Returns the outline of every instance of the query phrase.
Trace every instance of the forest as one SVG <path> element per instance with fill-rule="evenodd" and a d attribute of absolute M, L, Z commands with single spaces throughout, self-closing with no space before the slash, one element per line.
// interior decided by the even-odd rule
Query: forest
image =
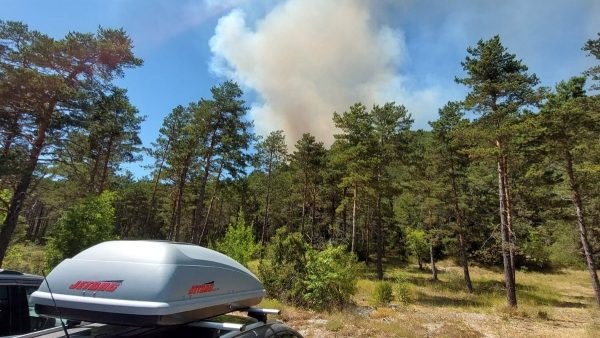
<path fill-rule="evenodd" d="M 468 89 L 464 99 L 439 107 L 438 116 L 426 130 L 415 130 L 411 114 L 401 102 L 383 102 L 370 106 L 356 102 L 343 111 L 329 113 L 335 125 L 333 144 L 327 146 L 308 132 L 293 144 L 287 144 L 282 129 L 262 136 L 255 133 L 241 87 L 229 80 L 212 87 L 210 95 L 193 102 L 173 102 L 152 145 L 142 145 L 139 135 L 144 116 L 114 82 L 130 68 L 143 67 L 143 61 L 133 54 L 133 43 L 124 30 L 100 28 L 94 33 L 73 32 L 58 40 L 18 22 L 0 20 L 0 261 L 2 267 L 40 272 L 94 244 L 108 239 L 155 239 L 189 242 L 225 251 L 244 263 L 259 259 L 259 273 L 272 295 L 281 290 L 283 300 L 318 308 L 344 302 L 344 294 L 353 290 L 337 290 L 339 297 L 312 287 L 318 271 L 340 271 L 342 280 L 352 279 L 344 269 L 359 263 L 373 269 L 377 280 L 386 280 L 388 263 L 411 261 L 429 272 L 431 280 L 438 279 L 436 262 L 450 259 L 460 266 L 464 291 L 477 292 L 469 271 L 474 267 L 498 268 L 503 274 L 503 291 L 508 307 L 518 306 L 516 271 L 551 271 L 566 268 L 585 271 L 596 302 L 600 307 L 600 285 L 596 271 L 600 261 L 600 78 L 600 37 L 581 42 L 582 51 L 597 64 L 551 87 L 540 86 L 541 80 L 496 36 L 465 45 L 465 59 L 456 66 L 456 85 Z M 142 161 L 142 157 L 153 159 L 142 179 L 123 169 L 124 164 Z M 305 278 L 298 290 L 269 278 L 283 270 L 282 276 Z M 302 263 L 296 256 L 310 258 Z"/>

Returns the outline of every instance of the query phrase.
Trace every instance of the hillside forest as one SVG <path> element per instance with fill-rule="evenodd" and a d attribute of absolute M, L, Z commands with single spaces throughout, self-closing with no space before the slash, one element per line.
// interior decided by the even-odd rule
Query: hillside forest
<path fill-rule="evenodd" d="M 332 145 L 326 145 L 308 132 L 291 145 L 282 130 L 256 135 L 240 86 L 229 80 L 212 87 L 210 95 L 193 102 L 173 102 L 154 143 L 144 146 L 138 136 L 144 116 L 114 82 L 129 69 L 143 66 L 143 61 L 133 54 L 133 43 L 124 30 L 100 28 L 94 33 L 73 32 L 58 40 L 18 22 L 0 21 L 0 264 L 6 268 L 25 263 L 37 274 L 97 242 L 112 239 L 155 239 L 189 242 L 231 253 L 244 247 L 240 260 L 272 258 L 272 264 L 321 251 L 339 259 L 333 263 L 316 259 L 296 269 L 325 269 L 336 264 L 342 268 L 358 262 L 374 269 L 378 280 L 386 279 L 386 261 L 410 261 L 430 270 L 432 280 L 437 279 L 436 261 L 452 259 L 461 267 L 465 291 L 473 292 L 469 269 L 474 266 L 493 267 L 503 271 L 506 302 L 511 307 L 518 306 L 516 270 L 584 269 L 600 307 L 600 285 L 597 274 L 600 256 L 600 38 L 580 42 L 583 50 L 597 65 L 549 87 L 540 86 L 541 81 L 497 36 L 484 38 L 466 47 L 464 60 L 456 66 L 456 85 L 468 91 L 464 99 L 443 105 L 427 130 L 415 130 L 411 114 L 401 102 L 381 102 L 371 106 L 358 102 L 341 111 L 329 113 L 336 127 Z M 146 177 L 135 177 L 122 166 L 142 159 L 149 158 Z M 314 292 L 313 304 L 318 304 L 323 298 Z M 261 263 L 262 276 L 272 267 Z"/>

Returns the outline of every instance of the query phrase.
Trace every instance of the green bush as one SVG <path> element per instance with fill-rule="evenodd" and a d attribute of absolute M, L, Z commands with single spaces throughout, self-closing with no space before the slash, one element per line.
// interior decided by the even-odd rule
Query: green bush
<path fill-rule="evenodd" d="M 309 307 L 321 310 L 335 308 L 339 309 L 350 303 L 351 297 L 356 292 L 357 272 L 357 266 L 356 257 L 352 254 L 347 252 L 343 246 L 335 246 L 329 245 L 321 251 L 311 250 L 309 254 L 309 259 L 307 265 L 307 276 L 304 284 L 306 288 L 306 292 L 304 298 Z"/>
<path fill-rule="evenodd" d="M 541 229 L 531 228 L 528 232 L 528 238 L 522 246 L 522 253 L 525 257 L 525 264 L 530 268 L 543 269 L 549 267 L 550 263 L 550 254 L 548 250 L 549 240 L 548 236 Z"/>
<path fill-rule="evenodd" d="M 252 227 L 245 224 L 244 215 L 242 211 L 240 211 L 235 224 L 229 226 L 224 237 L 216 243 L 215 248 L 218 251 L 229 256 L 245 266 L 248 266 L 248 263 L 258 251 L 261 246 L 255 242 Z"/>
<path fill-rule="evenodd" d="M 406 238 L 406 244 L 408 249 L 414 254 L 418 261 L 421 268 L 421 262 L 425 261 L 429 254 L 429 243 L 428 245 L 427 235 L 424 230 L 419 229 L 415 229 L 409 231 Z"/>
<path fill-rule="evenodd" d="M 397 301 L 405 305 L 409 305 L 412 301 L 412 287 L 411 285 L 404 276 L 400 276 L 395 279 L 394 287 Z"/>
<path fill-rule="evenodd" d="M 321 310 L 342 307 L 350 302 L 351 296 L 356 292 L 357 270 L 356 256 L 345 251 L 344 247 L 328 246 L 323 251 L 317 251 L 306 244 L 301 234 L 297 233 L 289 233 L 286 228 L 280 228 L 271 239 L 265 254 L 259 265 L 259 275 L 270 297 L 276 298 L 282 301 Z"/>
<path fill-rule="evenodd" d="M 393 295 L 392 286 L 390 283 L 384 281 L 377 283 L 372 296 L 373 300 L 376 305 L 386 305 L 390 303 L 393 299 Z"/>
<path fill-rule="evenodd" d="M 119 238 L 114 233 L 114 225 L 115 213 L 112 203 L 114 199 L 114 193 L 110 192 L 105 192 L 100 195 L 88 198 L 72 206 L 60 219 L 49 240 L 46 252 L 46 264 L 48 268 L 52 268 L 66 258 L 71 257 L 83 250 L 100 242 Z"/>
<path fill-rule="evenodd" d="M 260 262 L 258 268 L 258 274 L 269 296 L 280 300 L 286 302 L 299 305 L 303 303 L 303 296 L 304 290 L 303 281 L 307 274 L 306 270 L 308 245 L 304 241 L 300 233 L 289 233 L 286 227 L 282 227 L 277 230 L 275 235 L 271 239 L 265 250 L 265 256 Z"/>
<path fill-rule="evenodd" d="M 42 246 L 27 242 L 23 243 L 16 243 L 9 247 L 3 262 L 3 268 L 11 270 L 15 270 L 21 272 L 41 275 L 44 268 L 44 249 Z"/>

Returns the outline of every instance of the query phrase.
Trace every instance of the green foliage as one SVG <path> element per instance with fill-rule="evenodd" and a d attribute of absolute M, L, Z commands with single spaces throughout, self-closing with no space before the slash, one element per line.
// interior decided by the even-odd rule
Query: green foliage
<path fill-rule="evenodd" d="M 412 290 L 411 285 L 407 280 L 400 278 L 396 281 L 395 287 L 396 299 L 400 302 L 405 305 L 407 305 L 411 303 L 413 298 L 412 295 Z"/>
<path fill-rule="evenodd" d="M 253 232 L 252 226 L 245 224 L 244 213 L 240 211 L 237 217 L 236 223 L 229 226 L 223 238 L 216 242 L 215 249 L 220 252 L 229 256 L 245 266 L 248 266 L 248 263 L 259 250 L 260 246 L 255 240 Z"/>
<path fill-rule="evenodd" d="M 417 258 L 421 259 L 425 257 L 429 254 L 429 246 L 426 231 L 419 229 L 414 229 L 409 231 L 406 237 L 406 243 L 407 247 Z"/>
<path fill-rule="evenodd" d="M 4 220 L 6 217 L 6 208 L 3 206 L 7 205 L 12 195 L 10 190 L 8 189 L 0 189 L 0 220 Z"/>
<path fill-rule="evenodd" d="M 522 252 L 525 256 L 527 265 L 535 267 L 541 269 L 549 267 L 550 261 L 550 255 L 548 249 L 548 243 L 550 239 L 543 231 L 542 229 L 531 228 L 529 231 L 527 240 L 522 247 Z"/>
<path fill-rule="evenodd" d="M 376 305 L 385 305 L 390 303 L 393 299 L 393 292 L 391 283 L 383 281 L 377 283 L 373 291 L 373 295 L 372 296 L 373 300 Z"/>
<path fill-rule="evenodd" d="M 546 250 L 548 251 L 551 264 L 555 267 L 582 268 L 584 263 L 581 257 L 580 250 L 581 252 L 581 245 L 577 230 L 575 228 L 575 224 L 564 224 L 562 223 L 557 226 L 554 226 L 553 240 L 552 244 L 548 246 Z"/>
<path fill-rule="evenodd" d="M 266 255 L 259 265 L 259 275 L 269 295 L 283 301 L 321 310 L 326 309 L 340 308 L 349 303 L 352 295 L 356 292 L 357 270 L 356 258 L 342 247 L 329 245 L 321 251 L 313 249 L 306 244 L 299 233 L 291 233 L 285 228 L 280 228 L 272 238 L 266 250 Z"/>
<path fill-rule="evenodd" d="M 291 233 L 284 227 L 278 229 L 267 246 L 264 258 L 260 261 L 259 268 L 259 276 L 265 287 L 269 296 L 287 302 L 294 304 L 304 304 L 303 296 L 305 288 L 303 283 L 307 274 L 307 252 L 309 248 L 300 233 Z"/>
<path fill-rule="evenodd" d="M 309 259 L 307 263 L 307 275 L 304 285 L 306 289 L 304 298 L 309 307 L 320 310 L 329 309 L 339 309 L 350 303 L 352 295 L 356 292 L 357 270 L 356 257 L 352 254 L 347 252 L 343 246 L 333 246 L 329 245 L 322 250 L 311 250 L 309 253 Z"/>
<path fill-rule="evenodd" d="M 114 226 L 115 212 L 112 204 L 116 195 L 111 192 L 105 192 L 100 195 L 88 198 L 72 206 L 63 216 L 59 221 L 56 228 L 50 237 L 47 249 L 46 263 L 50 269 L 59 263 L 64 259 L 70 257 L 87 248 L 101 242 L 118 238 L 114 233 Z"/>
<path fill-rule="evenodd" d="M 22 243 L 15 243 L 8 250 L 2 266 L 4 269 L 8 269 L 26 273 L 41 275 L 44 268 L 45 261 L 44 258 L 44 247 L 28 242 Z"/>

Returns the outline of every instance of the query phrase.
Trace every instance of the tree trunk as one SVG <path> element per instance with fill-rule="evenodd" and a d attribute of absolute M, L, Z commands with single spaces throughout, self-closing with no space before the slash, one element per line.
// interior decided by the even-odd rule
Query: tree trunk
<path fill-rule="evenodd" d="M 377 278 L 382 281 L 384 276 L 383 269 L 383 262 L 382 264 L 383 256 L 383 227 L 381 213 L 381 197 L 382 196 L 378 195 L 377 200 L 377 224 L 376 233 L 377 251 L 376 262 Z"/>
<path fill-rule="evenodd" d="M 469 270 L 467 258 L 465 247 L 464 235 L 462 231 L 462 229 L 459 233 L 459 247 L 461 259 L 461 264 L 463 268 L 463 273 L 466 285 L 467 290 L 468 294 L 473 292 L 472 282 L 471 282 Z"/>
<path fill-rule="evenodd" d="M 198 191 L 198 196 L 197 196 L 195 209 L 193 214 L 191 227 L 192 233 L 191 239 L 192 243 L 198 244 L 199 226 L 200 226 L 199 222 L 202 216 L 204 207 L 205 192 L 208 178 L 210 173 L 210 168 L 212 159 L 212 155 L 206 158 L 206 162 L 203 174 L 201 178 L 200 185 Z"/>
<path fill-rule="evenodd" d="M 497 161 L 498 169 L 499 199 L 500 223 L 500 227 L 502 239 L 502 244 L 501 248 L 503 259 L 505 281 L 507 296 L 507 304 L 511 307 L 516 307 L 517 305 L 515 281 L 513 278 L 514 274 L 510 260 L 509 248 L 510 244 L 509 232 L 507 226 L 507 212 L 505 204 L 506 199 L 505 196 L 505 191 L 504 182 L 505 184 L 503 162 L 500 154 Z M 501 142 L 496 141 L 499 152 L 501 151 Z"/>
<path fill-rule="evenodd" d="M 372 211 L 370 214 L 368 209 L 367 208 L 365 213 L 366 217 L 365 225 L 366 231 L 365 230 L 366 235 L 365 236 L 366 240 L 365 253 L 365 263 L 368 267 L 369 266 L 370 262 L 370 242 L 371 230 L 370 232 L 371 225 L 371 221 Z"/>
<path fill-rule="evenodd" d="M 38 128 L 36 137 L 33 143 L 32 149 L 29 158 L 18 183 L 14 191 L 0 234 L 0 267 L 1 267 L 12 236 L 17 225 L 18 221 L 18 217 L 26 199 L 26 194 L 32 179 L 32 177 L 37 165 L 39 157 L 43 149 L 46 136 L 46 132 L 51 122 L 51 116 L 55 106 L 56 102 L 52 102 L 47 110 L 41 114 L 38 124 Z"/>
<path fill-rule="evenodd" d="M 336 198 L 335 194 L 332 194 L 331 196 L 330 213 L 330 217 L 328 239 L 334 238 L 338 238 L 336 236 L 338 233 L 335 228 L 336 218 Z"/>
<path fill-rule="evenodd" d="M 432 281 L 438 281 L 437 272 L 436 265 L 435 267 L 435 262 L 433 246 L 434 239 L 433 236 L 431 236 L 429 250 L 430 248 L 430 258 L 432 277 Z"/>
<path fill-rule="evenodd" d="M 264 247 L 265 243 L 265 238 L 266 230 L 268 226 L 269 209 L 270 197 L 271 178 L 272 160 L 272 155 L 270 159 L 269 159 L 267 175 L 267 188 L 265 206 L 265 212 L 264 221 L 262 226 L 261 237 L 261 247 Z M 261 257 L 262 255 L 262 249 L 261 251 Z"/>
<path fill-rule="evenodd" d="M 515 259 L 514 255 L 515 245 L 515 238 L 513 230 L 512 221 L 512 202 L 510 192 L 510 188 L 508 182 L 508 170 L 507 166 L 506 157 L 502 156 L 503 165 L 504 169 L 503 177 L 505 193 L 504 195 L 505 199 L 506 215 L 506 222 L 509 238 L 509 250 L 510 262 L 512 270 L 512 274 L 513 284 L 515 284 L 516 278 Z"/>
<path fill-rule="evenodd" d="M 144 223 L 144 231 L 146 231 L 154 210 L 154 206 L 159 182 L 166 157 L 167 152 L 169 151 L 170 143 L 170 139 L 169 139 L 166 146 L 161 160 L 159 166 L 155 181 L 154 181 L 152 193 L 148 211 Z"/>
<path fill-rule="evenodd" d="M 192 242 L 197 244 L 198 232 L 200 224 L 199 223 L 203 213 L 204 205 L 205 193 L 207 182 L 209 176 L 213 158 L 213 154 L 217 141 L 217 130 L 221 128 L 222 115 L 220 112 L 218 118 L 211 135 L 210 142 L 206 155 L 204 158 L 205 164 L 203 176 L 202 176 L 198 193 L 195 209 L 192 216 L 191 228 L 192 232 L 191 238 Z"/>
<path fill-rule="evenodd" d="M 587 236 L 587 228 L 585 223 L 583 207 L 578 183 L 576 181 L 573 169 L 573 162 L 571 153 L 567 150 L 565 154 L 567 174 L 569 178 L 569 183 L 572 195 L 572 200 L 576 210 L 577 219 L 581 243 L 583 248 L 589 273 L 591 278 L 597 305 L 600 306 L 600 284 L 597 273 L 595 264 Z"/>
<path fill-rule="evenodd" d="M 466 252 L 464 235 L 465 231 L 462 219 L 462 213 L 460 209 L 458 197 L 458 189 L 455 176 L 454 162 L 451 160 L 451 168 L 452 172 L 451 181 L 454 200 L 454 208 L 457 228 L 459 240 L 459 251 L 461 264 L 463 268 L 463 273 L 468 293 L 473 293 L 472 283 L 470 277 L 467 256 Z"/>
<path fill-rule="evenodd" d="M 418 263 L 419 267 L 419 270 L 422 270 L 423 268 L 423 264 L 421 256 L 418 254 L 417 255 Z"/>
<path fill-rule="evenodd" d="M 305 171 L 304 176 L 303 196 L 302 205 L 302 214 L 300 232 L 304 237 L 304 229 L 305 221 L 306 209 L 307 189 L 308 181 L 307 174 Z"/>
<path fill-rule="evenodd" d="M 312 200 L 311 221 L 311 234 L 312 232 L 311 239 L 311 244 L 314 244 L 315 237 L 316 219 L 316 185 L 312 190 Z"/>
<path fill-rule="evenodd" d="M 111 135 L 109 139 L 105 161 L 104 161 L 102 174 L 101 179 L 99 186 L 98 194 L 100 194 L 104 191 L 104 187 L 107 179 L 108 179 L 108 168 L 112 151 L 113 141 L 114 141 L 113 137 L 115 136 Z"/>
<path fill-rule="evenodd" d="M 342 217 L 342 230 L 344 239 L 346 239 L 347 233 L 347 207 L 346 203 L 343 204 Z M 344 187 L 343 192 L 343 197 L 341 198 L 345 199 L 347 194 L 347 187 Z"/>
<path fill-rule="evenodd" d="M 353 199 L 352 220 L 352 229 L 351 248 L 351 252 L 355 252 L 355 245 L 356 225 L 356 216 L 357 190 L 357 186 L 355 183 L 353 190 Z"/>
<path fill-rule="evenodd" d="M 202 230 L 200 234 L 199 243 L 201 243 L 204 235 L 213 206 L 215 198 L 219 190 L 219 186 L 220 178 L 222 171 L 223 165 L 221 162 L 216 179 L 215 185 L 215 189 L 211 197 L 211 198 L 205 219 L 203 225 Z"/>
<path fill-rule="evenodd" d="M 173 237 L 175 241 L 179 241 L 181 229 L 181 217 L 183 201 L 183 196 L 185 191 L 185 187 L 187 182 L 187 175 L 189 168 L 189 162 L 191 158 L 191 154 L 187 159 L 180 173 L 179 178 L 177 183 L 176 202 L 175 200 L 174 216 L 172 220 Z"/>
<path fill-rule="evenodd" d="M 90 158 L 92 159 L 93 163 L 92 169 L 90 171 L 90 176 L 88 186 L 88 192 L 94 192 L 95 188 L 96 181 L 96 177 L 98 173 L 99 160 L 99 156 L 96 152 L 97 148 L 96 150 L 92 150 L 92 154 L 90 154 Z"/>

